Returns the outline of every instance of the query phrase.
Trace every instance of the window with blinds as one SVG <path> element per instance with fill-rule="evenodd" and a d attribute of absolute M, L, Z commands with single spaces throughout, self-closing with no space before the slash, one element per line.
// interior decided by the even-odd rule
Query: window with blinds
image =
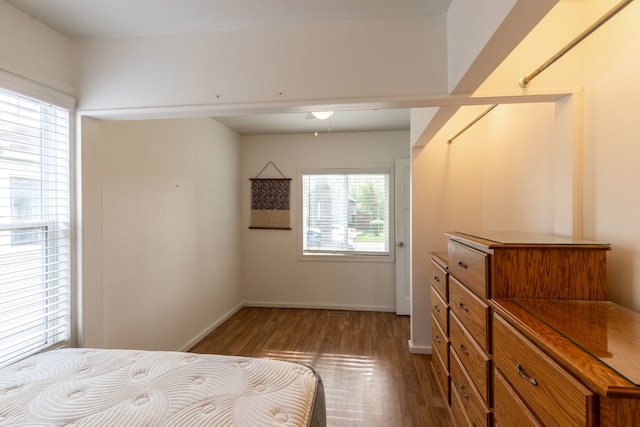
<path fill-rule="evenodd" d="M 69 111 L 0 89 L 0 362 L 1 367 L 44 349 L 65 344 L 70 340 L 70 214 Z"/>
<path fill-rule="evenodd" d="M 330 170 L 311 173 L 302 172 L 302 202 L 303 255 L 378 256 L 389 256 L 390 236 L 390 199 L 389 170 Z"/>

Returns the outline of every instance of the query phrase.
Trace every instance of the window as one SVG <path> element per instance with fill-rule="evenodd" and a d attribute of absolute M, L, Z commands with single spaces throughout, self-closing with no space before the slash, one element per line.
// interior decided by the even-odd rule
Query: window
<path fill-rule="evenodd" d="M 363 257 L 390 256 L 390 215 L 389 202 L 390 198 L 389 169 L 383 170 L 326 170 L 302 173 L 302 226 L 303 234 L 302 239 L 303 255 L 330 255 Z"/>
<path fill-rule="evenodd" d="M 0 272 L 0 367 L 44 349 L 65 344 L 70 340 L 70 207 L 69 152 L 69 111 L 0 89 Z"/>
<path fill-rule="evenodd" d="M 26 225 L 19 228 L 16 227 L 12 229 L 12 246 L 34 244 L 40 239 L 38 238 L 39 228 L 26 226 L 33 222 L 33 220 L 39 217 L 40 193 L 39 186 L 39 181 L 34 179 L 11 177 L 11 219 L 13 223 L 19 222 Z"/>

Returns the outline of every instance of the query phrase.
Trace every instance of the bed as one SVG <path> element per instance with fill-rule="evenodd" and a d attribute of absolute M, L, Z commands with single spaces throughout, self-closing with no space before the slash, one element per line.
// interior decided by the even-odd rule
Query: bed
<path fill-rule="evenodd" d="M 320 427 L 325 425 L 325 409 L 323 385 L 320 376 L 310 367 L 296 363 L 266 359 L 178 352 L 122 350 L 82 349 L 59 349 L 32 356 L 24 360 L 0 369 L 0 425 L 43 426 L 241 426 L 291 426 Z"/>

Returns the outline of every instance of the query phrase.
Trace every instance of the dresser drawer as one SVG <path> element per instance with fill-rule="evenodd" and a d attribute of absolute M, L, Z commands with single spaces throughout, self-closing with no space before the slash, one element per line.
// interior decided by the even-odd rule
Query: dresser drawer
<path fill-rule="evenodd" d="M 454 352 L 450 352 L 450 359 L 451 393 L 453 401 L 453 395 L 457 395 L 462 406 L 471 424 L 477 426 L 491 426 L 492 414 L 487 408 L 473 386 L 461 365 L 460 361 Z"/>
<path fill-rule="evenodd" d="M 465 368 L 471 380 L 476 387 L 484 402 L 491 407 L 490 390 L 491 368 L 491 361 L 464 329 L 454 315 L 451 315 L 450 324 L 450 339 L 451 349 L 455 352 Z"/>
<path fill-rule="evenodd" d="M 449 340 L 447 336 L 438 325 L 433 316 L 432 317 L 432 345 L 435 350 L 439 353 L 442 359 L 447 370 L 449 369 L 449 359 L 448 352 Z"/>
<path fill-rule="evenodd" d="M 431 287 L 431 311 L 433 316 L 434 316 L 443 330 L 447 336 L 449 332 L 448 317 L 448 306 L 435 289 L 434 287 Z"/>
<path fill-rule="evenodd" d="M 454 278 L 450 276 L 449 285 L 449 303 L 450 311 L 455 314 L 457 318 L 477 343 L 483 351 L 490 354 L 490 336 L 489 332 L 490 310 L 489 306 L 483 301 L 473 294 Z"/>
<path fill-rule="evenodd" d="M 432 369 L 436 380 L 439 386 L 444 399 L 449 406 L 450 404 L 450 380 L 449 371 L 444 362 L 440 356 L 437 351 L 432 353 Z"/>
<path fill-rule="evenodd" d="M 531 413 L 528 409 L 511 388 L 502 375 L 497 371 L 495 371 L 493 384 L 494 396 L 494 419 L 496 427 L 543 427 Z"/>
<path fill-rule="evenodd" d="M 594 415 L 597 408 L 597 396 L 536 347 L 497 314 L 493 320 L 494 349 L 493 358 L 495 368 L 512 386 L 524 403 L 528 405 L 544 425 L 553 426 L 593 426 L 598 421 Z"/>
<path fill-rule="evenodd" d="M 474 427 L 469 420 L 464 408 L 463 408 L 460 396 L 456 393 L 452 393 L 450 397 L 451 403 L 451 413 L 453 421 L 453 425 L 456 427 Z"/>
<path fill-rule="evenodd" d="M 436 289 L 442 298 L 446 301 L 448 301 L 448 273 L 442 268 L 432 259 L 430 263 L 431 283 L 432 287 Z"/>
<path fill-rule="evenodd" d="M 451 414 L 453 421 L 453 425 L 456 427 L 474 427 L 469 420 L 460 400 L 460 396 L 456 393 L 452 393 L 450 398 L 451 402 Z"/>
<path fill-rule="evenodd" d="M 481 298 L 486 299 L 490 298 L 488 283 L 488 261 L 489 257 L 486 253 L 475 250 L 450 240 L 448 243 L 448 261 L 449 259 L 448 269 L 450 274 L 463 283 L 475 294 Z"/>

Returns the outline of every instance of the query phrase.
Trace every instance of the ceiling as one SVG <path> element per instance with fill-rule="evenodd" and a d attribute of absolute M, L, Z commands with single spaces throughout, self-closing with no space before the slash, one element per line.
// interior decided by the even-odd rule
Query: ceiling
<path fill-rule="evenodd" d="M 271 27 L 362 20 L 437 15 L 445 14 L 452 0 L 324 0 L 320 2 L 305 0 L 95 0 L 5 0 L 10 4 L 30 15 L 70 38 L 85 38 L 126 36 L 250 28 Z"/>
<path fill-rule="evenodd" d="M 308 113 L 297 113 L 267 114 L 244 116 L 216 117 L 219 122 L 243 135 L 270 134 L 297 133 L 361 132 L 410 130 L 410 109 L 379 109 L 377 110 L 360 110 L 336 111 L 329 119 L 321 120 L 314 118 L 310 118 Z"/>
<path fill-rule="evenodd" d="M 446 14 L 452 0 L 325 0 L 321 2 L 294 0 L 57 0 L 5 0 L 10 4 L 70 38 L 103 38 L 175 33 L 316 24 L 331 22 L 338 22 Z M 409 109 L 379 109 L 375 110 L 337 111 L 329 120 L 308 119 L 306 113 L 249 115 L 245 116 L 215 117 L 218 121 L 244 135 L 259 134 L 374 131 L 399 130 L 409 130 Z"/>

